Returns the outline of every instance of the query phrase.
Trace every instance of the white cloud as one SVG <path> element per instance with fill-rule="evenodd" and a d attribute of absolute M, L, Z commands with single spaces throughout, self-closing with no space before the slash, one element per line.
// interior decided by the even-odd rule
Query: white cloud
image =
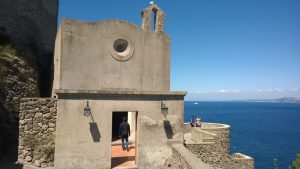
<path fill-rule="evenodd" d="M 192 92 L 190 93 L 201 94 L 205 95 L 208 94 L 218 94 L 233 93 L 240 93 L 240 90 L 236 89 L 232 90 L 218 89 L 212 89 L 214 90 L 210 90 L 200 91 Z"/>
<path fill-rule="evenodd" d="M 215 93 L 228 93 L 229 91 L 222 89 L 218 90 L 215 90 Z"/>
<path fill-rule="evenodd" d="M 289 91 L 293 91 L 294 92 L 299 91 L 299 88 L 292 88 L 290 89 L 289 90 Z"/>
<path fill-rule="evenodd" d="M 260 89 L 256 91 L 260 93 L 265 92 L 283 92 L 283 90 L 279 88 L 269 88 L 267 89 Z"/>
<path fill-rule="evenodd" d="M 231 91 L 234 93 L 240 93 L 240 90 L 235 89 Z"/>

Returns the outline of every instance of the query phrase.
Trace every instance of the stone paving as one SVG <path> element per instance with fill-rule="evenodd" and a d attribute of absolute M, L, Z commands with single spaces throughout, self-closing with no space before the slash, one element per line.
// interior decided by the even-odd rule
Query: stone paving
<path fill-rule="evenodd" d="M 134 144 L 130 144 L 129 147 L 129 151 L 123 150 L 121 145 L 118 145 L 112 146 L 112 160 L 111 158 L 112 164 L 112 168 L 120 168 L 127 167 L 135 167 L 135 146 Z"/>

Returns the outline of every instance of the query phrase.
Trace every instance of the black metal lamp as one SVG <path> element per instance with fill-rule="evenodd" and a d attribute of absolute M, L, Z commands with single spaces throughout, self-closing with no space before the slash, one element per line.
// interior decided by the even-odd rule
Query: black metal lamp
<path fill-rule="evenodd" d="M 91 114 L 91 110 L 89 106 L 89 102 L 87 100 L 87 105 L 84 109 L 84 116 L 90 116 Z"/>
<path fill-rule="evenodd" d="M 161 111 L 164 115 L 168 114 L 168 108 L 165 103 L 161 102 Z"/>

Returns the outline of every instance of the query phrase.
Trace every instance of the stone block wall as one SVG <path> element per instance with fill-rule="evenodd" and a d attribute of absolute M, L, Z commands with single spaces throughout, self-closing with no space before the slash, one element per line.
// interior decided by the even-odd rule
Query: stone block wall
<path fill-rule="evenodd" d="M 185 147 L 182 143 L 178 142 L 170 142 L 170 146 L 172 147 L 172 159 L 167 161 L 166 166 L 165 164 L 165 169 L 200 169 L 198 168 L 205 169 L 212 169 L 214 168 L 210 165 L 205 163 L 200 159 L 198 158 Z"/>
<path fill-rule="evenodd" d="M 232 157 L 236 164 L 239 169 L 253 169 L 254 167 L 254 159 L 250 157 L 240 153 L 234 153 L 232 156 Z"/>
<path fill-rule="evenodd" d="M 187 141 L 185 145 L 188 150 L 193 153 L 196 157 L 201 159 L 205 163 L 209 164 L 215 168 L 226 169 L 254 169 L 254 162 L 253 158 L 244 155 L 239 153 L 233 154 L 233 156 L 230 156 L 230 126 L 222 124 L 208 123 L 203 123 L 200 129 L 206 132 L 210 133 L 215 134 L 213 138 L 213 142 L 207 143 L 188 142 Z"/>
<path fill-rule="evenodd" d="M 181 169 L 193 169 L 184 159 L 178 151 L 176 151 L 173 147 L 172 152 L 172 159 L 170 163 L 166 168 L 168 167 L 169 168 L 176 169 L 180 168 Z"/>
<path fill-rule="evenodd" d="M 20 102 L 20 110 L 19 119 L 20 117 L 19 126 L 19 141 L 18 162 L 27 165 L 32 165 L 38 167 L 50 167 L 54 166 L 55 139 L 56 124 L 57 112 L 57 100 L 50 98 L 23 98 Z"/>
<path fill-rule="evenodd" d="M 230 152 L 230 127 L 229 125 L 212 123 L 203 123 L 200 129 L 210 133 L 217 134 L 214 136 L 214 140 L 215 144 L 214 145 L 219 152 L 223 154 L 229 154 Z"/>
<path fill-rule="evenodd" d="M 201 159 L 204 162 L 208 164 L 209 164 L 215 168 L 226 169 L 234 169 L 230 167 L 232 167 L 233 161 L 230 156 L 229 154 L 220 153 L 219 149 L 214 145 L 216 144 L 186 144 L 187 149 L 191 151 L 196 157 Z"/>

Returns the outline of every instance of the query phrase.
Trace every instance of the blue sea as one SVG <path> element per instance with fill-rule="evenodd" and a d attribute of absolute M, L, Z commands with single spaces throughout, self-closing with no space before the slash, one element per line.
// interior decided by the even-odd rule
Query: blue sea
<path fill-rule="evenodd" d="M 200 115 L 201 121 L 206 122 L 224 123 L 231 125 L 231 153 L 238 152 L 251 156 L 255 159 L 255 169 L 274 169 L 274 157 L 278 160 L 277 164 L 279 169 L 287 169 L 295 157 L 296 153 L 300 153 L 300 104 L 294 103 L 275 103 L 253 102 L 196 102 L 199 104 L 193 104 L 196 103 L 187 101 L 185 104 L 185 122 L 189 121 L 192 115 Z"/>

